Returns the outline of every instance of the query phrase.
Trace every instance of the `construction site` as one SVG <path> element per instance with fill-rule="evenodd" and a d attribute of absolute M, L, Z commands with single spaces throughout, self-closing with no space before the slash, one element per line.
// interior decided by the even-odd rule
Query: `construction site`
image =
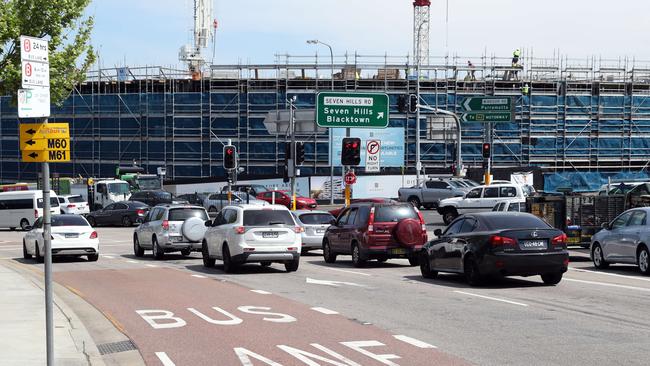
<path fill-rule="evenodd" d="M 415 1 L 414 6 L 413 55 L 330 54 L 321 46 L 310 55 L 276 55 L 276 62 L 268 64 L 207 65 L 189 51 L 182 58 L 190 67 L 174 69 L 153 66 L 98 69 L 90 71 L 86 81 L 77 86 L 61 107 L 53 106 L 50 122 L 65 121 L 71 125 L 71 164 L 54 164 L 52 169 L 62 176 L 87 177 L 112 176 L 116 166 L 136 163 L 152 174 L 159 167 L 166 167 L 168 180 L 179 181 L 201 178 L 225 179 L 226 174 L 222 166 L 222 145 L 229 139 L 237 146 L 242 176 L 281 177 L 286 134 L 268 129 L 268 121 L 288 110 L 287 99 L 296 96 L 297 112 L 314 112 L 317 92 L 326 91 L 387 93 L 391 99 L 390 127 L 403 129 L 405 153 L 402 166 L 382 167 L 382 174 L 415 173 L 418 151 L 423 173 L 448 173 L 455 162 L 457 130 L 453 118 L 422 109 L 419 122 L 415 114 L 398 112 L 398 96 L 418 93 L 421 103 L 434 108 L 461 114 L 464 98 L 475 96 L 500 96 L 512 98 L 514 106 L 514 121 L 494 123 L 491 129 L 481 122 L 462 122 L 462 163 L 469 170 L 482 168 L 481 145 L 487 141 L 492 141 L 492 167 L 523 171 L 534 169 L 543 172 L 548 188 L 552 189 L 568 181 L 632 177 L 646 177 L 650 158 L 650 63 L 629 58 L 611 59 L 594 58 L 576 59 L 560 54 L 544 57 L 536 56 L 534 49 L 522 49 L 520 65 L 513 65 L 510 55 L 440 56 L 430 55 L 428 42 L 429 1 Z M 7 183 L 37 179 L 37 165 L 20 162 L 17 110 L 8 97 L 0 97 L 0 181 Z M 305 142 L 306 159 L 301 175 L 330 175 L 330 130 L 317 128 L 297 129 L 296 138 Z M 212 32 L 211 12 L 198 27 L 196 50 L 204 47 Z"/>

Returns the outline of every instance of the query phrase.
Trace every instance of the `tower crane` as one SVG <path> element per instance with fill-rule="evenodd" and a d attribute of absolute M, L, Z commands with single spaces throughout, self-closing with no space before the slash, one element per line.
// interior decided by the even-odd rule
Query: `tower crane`
<path fill-rule="evenodd" d="M 216 27 L 216 19 L 213 23 L 213 9 L 212 0 L 193 0 L 194 17 L 193 40 L 193 44 L 189 45 L 185 45 L 180 48 L 179 55 L 179 60 L 186 63 L 189 70 L 192 74 L 193 79 L 201 79 L 201 70 L 206 61 L 203 54 L 203 49 L 207 48 L 210 39 Z"/>

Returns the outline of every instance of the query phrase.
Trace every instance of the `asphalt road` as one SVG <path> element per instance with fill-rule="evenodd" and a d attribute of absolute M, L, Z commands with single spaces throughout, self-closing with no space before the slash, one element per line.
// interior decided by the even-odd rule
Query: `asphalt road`
<path fill-rule="evenodd" d="M 585 250 L 573 250 L 569 272 L 558 286 L 544 286 L 539 277 L 503 279 L 480 288 L 470 288 L 458 275 L 442 275 L 436 280 L 423 280 L 417 267 L 409 267 L 407 260 L 391 260 L 383 264 L 370 262 L 368 268 L 353 268 L 349 257 L 343 256 L 334 264 L 326 264 L 318 253 L 303 256 L 298 272 L 285 273 L 282 266 L 247 265 L 234 274 L 225 274 L 218 263 L 215 269 L 204 269 L 198 252 L 184 258 L 179 254 L 167 254 L 165 261 L 154 261 L 149 251 L 144 258 L 133 257 L 131 240 L 132 230 L 121 228 L 99 228 L 101 257 L 96 263 L 73 259 L 55 259 L 55 279 L 101 310 L 135 342 L 148 365 L 183 365 L 199 364 L 248 365 L 274 364 L 291 365 L 311 364 L 370 365 L 445 365 L 469 363 L 483 365 L 647 365 L 650 327 L 646 309 L 650 296 L 650 277 L 641 276 L 633 266 L 613 266 L 604 272 L 594 269 Z M 40 271 L 43 265 L 21 259 L 21 232 L 0 232 L 0 259 L 13 261 Z M 442 224 L 439 216 L 429 211 L 425 215 L 431 231 Z"/>

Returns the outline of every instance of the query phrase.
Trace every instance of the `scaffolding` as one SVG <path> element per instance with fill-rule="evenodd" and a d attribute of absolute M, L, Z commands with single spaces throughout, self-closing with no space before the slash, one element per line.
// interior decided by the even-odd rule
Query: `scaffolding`
<path fill-rule="evenodd" d="M 514 122 L 493 124 L 493 161 L 495 167 L 541 167 L 549 172 L 592 172 L 645 171 L 650 161 L 650 63 L 628 58 L 612 59 L 591 58 L 574 59 L 558 54 L 548 58 L 534 57 L 532 50 L 522 48 L 522 69 L 511 68 L 510 58 L 492 55 L 431 57 L 421 67 L 422 79 L 415 79 L 415 59 L 410 56 L 344 54 L 334 56 L 335 75 L 331 75 L 331 59 L 317 54 L 305 56 L 277 55 L 273 64 L 212 65 L 201 80 L 194 80 L 186 70 L 160 67 L 128 67 L 93 70 L 84 83 L 78 84 L 62 106 L 52 108 L 52 121 L 68 121 L 72 127 L 72 164 L 57 164 L 53 168 L 63 176 L 112 176 L 116 165 L 138 162 L 150 173 L 165 165 L 170 179 L 225 176 L 222 166 L 222 143 L 230 138 L 239 148 L 240 166 L 250 175 L 279 175 L 284 155 L 284 135 L 269 135 L 263 123 L 268 113 L 286 110 L 286 97 L 296 95 L 298 109 L 314 109 L 316 93 L 333 88 L 338 91 L 366 91 L 388 93 L 391 104 L 390 127 L 403 127 L 405 136 L 405 167 L 412 168 L 415 163 L 415 116 L 398 113 L 396 104 L 398 95 L 414 93 L 419 81 L 422 100 L 432 107 L 460 113 L 463 100 L 468 97 L 490 95 L 512 97 L 516 105 Z M 35 168 L 19 162 L 17 111 L 6 96 L 0 99 L 0 177 L 3 181 L 24 180 L 35 177 Z M 423 165 L 428 168 L 446 168 L 453 164 L 455 146 L 453 125 L 446 118 L 422 111 L 421 149 Z M 328 156 L 329 142 L 328 131 L 320 132 L 298 132 L 298 139 L 307 142 L 304 174 L 329 174 Z M 463 161 L 472 168 L 482 166 L 481 144 L 487 140 L 484 124 L 464 123 L 463 137 Z M 521 88 L 527 83 L 531 92 L 524 95 Z M 520 72 L 516 80 L 512 76 L 515 71 Z"/>

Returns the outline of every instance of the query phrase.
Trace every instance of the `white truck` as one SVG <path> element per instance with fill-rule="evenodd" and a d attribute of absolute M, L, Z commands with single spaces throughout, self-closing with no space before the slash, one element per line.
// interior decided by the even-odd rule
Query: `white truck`
<path fill-rule="evenodd" d="M 81 195 L 88 203 L 92 211 L 101 209 L 112 203 L 129 200 L 131 193 L 129 183 L 123 180 L 115 179 L 98 179 L 92 181 L 92 185 L 93 197 L 88 197 L 89 188 L 89 184 L 75 184 L 71 186 L 71 193 Z"/>

